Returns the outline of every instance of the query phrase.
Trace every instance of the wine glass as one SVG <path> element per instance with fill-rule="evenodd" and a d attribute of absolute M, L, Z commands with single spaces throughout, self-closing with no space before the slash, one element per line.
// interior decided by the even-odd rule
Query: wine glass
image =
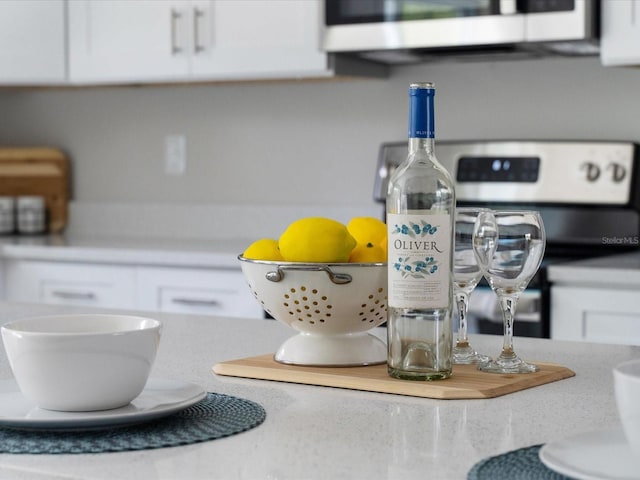
<path fill-rule="evenodd" d="M 473 248 L 473 231 L 480 212 L 489 212 L 489 209 L 477 208 L 457 208 L 455 220 L 454 278 L 454 294 L 458 315 L 458 323 L 457 340 L 453 350 L 453 364 L 472 364 L 488 362 L 490 357 L 478 353 L 471 347 L 467 334 L 467 318 L 469 297 L 482 277 L 483 273 L 476 260 Z"/>
<path fill-rule="evenodd" d="M 545 248 L 545 234 L 543 222 L 538 211 L 494 211 L 496 212 L 481 212 L 474 228 L 473 241 L 476 258 L 489 284 L 499 299 L 504 321 L 504 336 L 502 353 L 495 360 L 479 365 L 479 370 L 495 373 L 528 373 L 537 371 L 538 367 L 524 361 L 516 355 L 513 345 L 513 326 L 518 298 L 536 273 L 541 263 Z"/>

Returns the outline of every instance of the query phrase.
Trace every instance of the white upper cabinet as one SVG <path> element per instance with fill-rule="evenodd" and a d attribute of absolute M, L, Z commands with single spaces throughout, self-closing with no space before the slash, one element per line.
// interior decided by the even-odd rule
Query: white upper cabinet
<path fill-rule="evenodd" d="M 69 51 L 69 75 L 72 83 L 165 80 L 182 79 L 188 71 L 189 57 L 181 48 L 186 37 L 185 8 L 165 0 L 132 1 L 126 0 L 93 1 L 88 0 L 70 0 L 68 5 Z"/>
<path fill-rule="evenodd" d="M 0 84 L 7 85 L 32 84 L 62 84 L 66 78 L 65 10 L 63 0 L 1 0 L 0 5 Z"/>
<path fill-rule="evenodd" d="M 72 83 L 136 83 L 230 79 L 250 79 L 328 75 L 327 56 L 320 48 L 321 4 L 319 0 L 303 1 L 279 0 L 151 0 L 141 1 L 119 0 L 100 1 L 86 0 L 69 0 L 68 9 L 70 79 Z"/>
<path fill-rule="evenodd" d="M 616 0 L 602 2 L 601 41 L 601 47 L 600 52 L 602 64 L 606 66 L 640 66 L 640 0 Z"/>
<path fill-rule="evenodd" d="M 265 0 L 215 0 L 215 1 L 192 1 L 192 11 L 187 13 L 187 19 L 191 14 L 193 28 L 192 44 L 186 43 L 193 53 L 190 73 L 196 77 L 223 76 L 247 77 L 258 76 L 262 78 L 298 75 L 316 75 L 327 70 L 327 54 L 320 49 L 321 4 L 317 1 Z"/>

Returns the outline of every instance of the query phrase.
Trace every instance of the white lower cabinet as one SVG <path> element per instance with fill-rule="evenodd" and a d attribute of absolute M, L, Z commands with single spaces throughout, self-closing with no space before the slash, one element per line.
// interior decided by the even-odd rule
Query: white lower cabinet
<path fill-rule="evenodd" d="M 9 301 L 27 302 L 132 309 L 136 306 L 135 289 L 135 268 L 127 266 L 115 266 L 96 264 L 19 260 L 6 260 L 5 265 L 5 298 Z"/>
<path fill-rule="evenodd" d="M 599 287 L 554 285 L 551 290 L 551 338 L 561 340 L 573 340 L 632 345 L 640 345 L 640 306 L 638 290 L 618 288 L 607 288 Z"/>
<path fill-rule="evenodd" d="M 253 296 L 240 270 L 228 270 L 209 268 L 179 268 L 125 265 L 113 265 L 86 263 L 6 259 L 4 266 L 5 299 L 9 301 L 113 308 L 193 314 L 259 318 L 264 318 L 264 311 Z"/>
<path fill-rule="evenodd" d="M 217 315 L 240 317 L 264 318 L 264 311 L 252 295 L 241 271 L 229 270 L 219 270 L 155 267 L 140 267 L 137 272 L 139 309 L 190 314 Z"/>

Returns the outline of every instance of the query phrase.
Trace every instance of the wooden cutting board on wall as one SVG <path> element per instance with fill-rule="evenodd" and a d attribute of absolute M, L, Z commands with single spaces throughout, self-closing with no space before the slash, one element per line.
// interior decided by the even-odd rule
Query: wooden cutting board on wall
<path fill-rule="evenodd" d="M 65 229 L 68 219 L 69 183 L 69 160 L 60 149 L 43 147 L 0 147 L 0 196 L 10 196 L 35 195 L 45 197 L 49 232 L 58 233 Z"/>

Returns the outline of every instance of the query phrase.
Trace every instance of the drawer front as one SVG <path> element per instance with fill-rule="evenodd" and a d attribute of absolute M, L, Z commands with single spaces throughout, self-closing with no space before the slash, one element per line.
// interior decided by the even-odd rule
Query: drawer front
<path fill-rule="evenodd" d="M 43 280 L 40 285 L 40 289 L 39 300 L 43 303 L 51 304 L 74 305 L 105 307 L 117 307 L 132 308 L 133 306 L 130 301 L 126 301 L 121 294 L 119 286 L 115 284 L 105 283 L 79 282 L 64 282 L 52 280 Z"/>
<path fill-rule="evenodd" d="M 6 265 L 6 300 L 66 305 L 76 305 L 115 308 L 135 308 L 135 272 L 134 268 L 101 265 L 35 261 L 22 261 L 9 261 Z"/>
<path fill-rule="evenodd" d="M 160 311 L 183 313 L 218 315 L 225 315 L 242 316 L 243 312 L 244 295 L 237 291 L 221 288 L 218 289 L 214 288 L 206 289 L 202 288 L 185 288 L 165 287 L 161 286 L 158 290 L 158 302 Z M 246 313 L 251 314 L 253 310 L 249 309 Z"/>
<path fill-rule="evenodd" d="M 263 309 L 253 296 L 241 272 L 231 270 L 164 268 L 147 267 L 138 269 L 139 307 L 145 309 L 179 313 L 241 317 L 260 318 L 264 317 Z"/>
<path fill-rule="evenodd" d="M 592 342 L 599 342 L 632 345 L 640 345 L 640 312 L 620 312 L 586 311 L 583 316 L 583 336 L 584 340 Z"/>
<path fill-rule="evenodd" d="M 572 340 L 602 343 L 633 345 L 640 345 L 640 306 L 638 302 L 638 292 L 631 290 L 610 289 L 589 287 L 576 287 L 560 285 L 554 285 L 551 290 L 551 338 L 559 340 Z"/>

